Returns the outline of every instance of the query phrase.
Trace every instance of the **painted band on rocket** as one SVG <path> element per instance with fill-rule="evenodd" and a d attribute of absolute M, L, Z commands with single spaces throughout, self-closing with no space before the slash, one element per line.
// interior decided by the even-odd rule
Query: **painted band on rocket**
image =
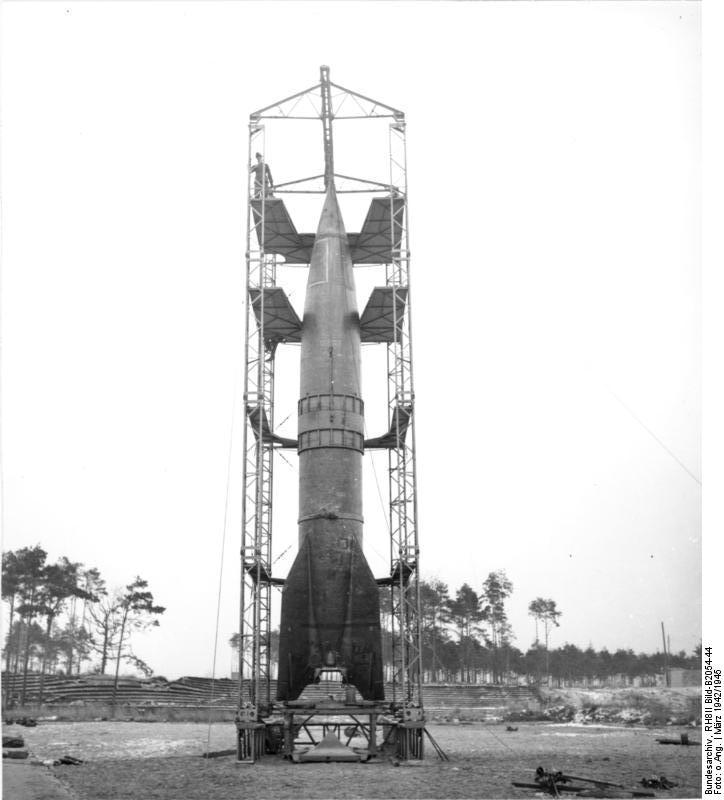
<path fill-rule="evenodd" d="M 298 401 L 298 414 L 303 414 L 318 411 L 345 411 L 363 415 L 364 411 L 364 402 L 358 395 L 345 394 L 317 393 L 307 395 Z"/>
<path fill-rule="evenodd" d="M 298 454 L 310 449 L 333 448 L 349 449 L 362 453 L 364 452 L 364 437 L 359 431 L 343 428 L 330 428 L 317 428 L 299 432 L 298 441 Z"/>
<path fill-rule="evenodd" d="M 350 520 L 362 523 L 364 522 L 364 518 L 359 515 L 341 513 L 325 510 L 312 514 L 303 516 L 298 519 L 298 523 L 319 519 L 335 520 L 339 519 L 346 520 Z"/>

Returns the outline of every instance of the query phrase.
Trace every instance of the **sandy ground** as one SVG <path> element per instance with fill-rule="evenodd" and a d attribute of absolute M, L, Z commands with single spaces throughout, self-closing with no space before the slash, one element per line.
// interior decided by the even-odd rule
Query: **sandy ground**
<path fill-rule="evenodd" d="M 207 760 L 198 757 L 208 748 L 217 750 L 234 747 L 235 728 L 227 723 L 208 725 L 194 723 L 50 722 L 22 731 L 33 758 L 43 759 L 71 755 L 85 760 L 81 766 L 27 768 L 55 775 L 77 800 L 236 800 L 240 797 L 269 798 L 420 798 L 505 798 L 532 797 L 534 793 L 512 787 L 511 781 L 530 782 L 537 766 L 638 787 L 641 778 L 662 775 L 679 784 L 675 790 L 655 792 L 658 797 L 701 797 L 701 748 L 659 745 L 656 736 L 678 737 L 680 728 L 659 729 L 543 723 L 518 724 L 518 732 L 506 732 L 506 725 L 430 725 L 429 730 L 451 759 L 440 762 L 428 746 L 426 761 L 414 766 L 396 766 L 387 758 L 368 764 L 292 764 L 272 755 L 253 765 L 238 763 L 233 756 Z M 689 731 L 691 740 L 700 740 L 699 731 Z"/>
<path fill-rule="evenodd" d="M 33 766 L 27 761 L 17 760 L 5 760 L 3 764 L 2 787 L 2 796 L 8 800 L 75 800 L 75 795 L 46 769 Z"/>

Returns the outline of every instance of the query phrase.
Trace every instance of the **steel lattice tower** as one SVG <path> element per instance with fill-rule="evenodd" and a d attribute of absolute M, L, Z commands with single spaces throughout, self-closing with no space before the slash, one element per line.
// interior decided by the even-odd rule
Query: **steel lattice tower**
<path fill-rule="evenodd" d="M 274 434 L 274 386 L 276 346 L 299 341 L 300 322 L 277 279 L 278 258 L 293 264 L 309 263 L 310 234 L 297 234 L 280 194 L 324 194 L 331 163 L 331 120 L 351 120 L 360 125 L 371 119 L 389 119 L 389 184 L 334 173 L 340 187 L 338 192 L 369 193 L 374 196 L 361 233 L 349 235 L 353 263 L 383 265 L 386 285 L 375 289 L 361 317 L 362 341 L 383 343 L 386 349 L 386 377 L 389 427 L 387 434 L 365 442 L 365 447 L 388 449 L 390 572 L 377 583 L 390 586 L 393 656 L 391 707 L 402 724 L 419 731 L 407 750 L 421 758 L 423 718 L 415 434 L 405 116 L 401 111 L 330 82 L 328 69 L 322 66 L 320 83 L 250 114 L 248 156 L 258 152 L 266 165 L 266 125 L 311 120 L 322 121 L 325 150 L 325 173 L 275 185 L 273 196 L 249 174 L 246 228 L 246 321 L 245 325 L 243 477 L 239 673 L 239 719 L 258 729 L 272 707 L 270 650 L 272 585 L 284 583 L 272 574 L 274 448 L 296 446 L 296 442 Z"/>

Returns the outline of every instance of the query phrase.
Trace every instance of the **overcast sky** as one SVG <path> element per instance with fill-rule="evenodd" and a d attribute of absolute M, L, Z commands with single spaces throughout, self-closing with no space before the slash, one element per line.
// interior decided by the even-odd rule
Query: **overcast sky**
<path fill-rule="evenodd" d="M 660 650 L 662 620 L 675 650 L 691 651 L 701 638 L 700 9 L 699 3 L 9 3 L 2 7 L 2 372 L 3 548 L 43 544 L 52 560 L 62 555 L 100 569 L 110 586 L 121 586 L 140 574 L 167 610 L 160 627 L 138 641 L 136 652 L 162 675 L 211 674 L 224 519 L 226 528 L 218 673 L 228 674 L 232 659 L 225 642 L 237 628 L 243 325 L 248 113 L 318 82 L 320 64 L 329 64 L 333 81 L 407 112 L 421 575 L 479 589 L 490 570 L 505 569 L 515 588 L 507 606 L 518 646 L 525 650 L 535 638 L 527 603 L 539 596 L 554 598 L 563 614 L 551 644 Z M 321 124 L 294 131 L 288 123 L 268 127 L 266 155 L 278 182 L 322 171 Z M 275 573 L 284 577 L 295 555 L 298 475 L 294 451 L 275 462 Z M 365 549 L 375 574 L 386 575 L 389 549 L 385 519 L 386 462 L 383 456 L 365 456 Z M 340 122 L 334 129 L 338 171 L 385 181 L 387 165 L 383 130 L 368 135 Z M 299 349 L 282 346 L 278 356 L 277 418 L 285 435 L 295 436 Z M 384 372 L 380 346 L 364 348 L 363 385 L 370 436 L 384 428 Z M 322 200 L 289 205 L 300 230 L 314 230 Z M 303 305 L 304 269 L 279 270 L 298 312 Z M 357 270 L 359 307 L 382 277 L 370 268 Z M 358 230 L 365 210 L 359 203 L 342 201 L 347 231 Z M 230 446 L 232 467 L 225 515 Z"/>

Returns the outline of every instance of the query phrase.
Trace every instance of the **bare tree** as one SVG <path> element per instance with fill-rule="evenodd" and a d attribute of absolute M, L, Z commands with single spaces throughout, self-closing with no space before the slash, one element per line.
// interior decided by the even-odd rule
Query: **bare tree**
<path fill-rule="evenodd" d="M 87 659 L 92 645 L 92 637 L 89 627 L 89 604 L 97 603 L 107 595 L 106 586 L 97 568 L 89 568 L 82 571 L 81 581 L 84 592 L 80 621 L 77 620 L 77 598 L 71 599 L 71 609 L 70 620 L 64 631 L 64 648 L 67 658 L 67 672 L 70 676 L 75 668 L 76 674 L 80 674 L 83 661 Z M 77 663 L 74 661 L 77 654 Z"/>
<path fill-rule="evenodd" d="M 122 598 L 120 591 L 116 591 L 112 594 L 104 593 L 100 598 L 98 602 L 88 607 L 87 612 L 92 627 L 91 640 L 92 649 L 100 655 L 100 661 L 99 670 L 100 674 L 105 674 L 109 662 L 116 648 L 117 639 L 120 631 L 120 610 Z"/>
<path fill-rule="evenodd" d="M 128 630 L 132 628 L 137 630 L 159 625 L 159 621 L 155 617 L 164 613 L 165 607 L 154 605 L 153 595 L 147 588 L 149 583 L 137 576 L 133 582 L 126 586 L 126 590 L 120 597 L 120 604 L 117 612 L 120 617 L 120 625 L 113 690 L 112 704 L 115 708 L 121 658 L 126 657 L 137 663 L 139 659 L 129 653 L 124 653 L 124 638 Z"/>

